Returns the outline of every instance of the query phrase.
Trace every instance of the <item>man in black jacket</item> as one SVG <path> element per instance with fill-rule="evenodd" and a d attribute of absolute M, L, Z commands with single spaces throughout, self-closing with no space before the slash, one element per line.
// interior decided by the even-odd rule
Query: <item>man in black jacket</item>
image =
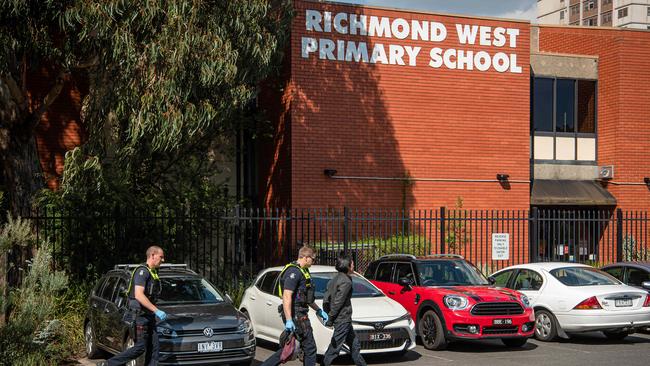
<path fill-rule="evenodd" d="M 329 346 L 323 358 L 323 365 L 329 366 L 338 355 L 344 343 L 349 347 L 352 359 L 357 366 L 365 366 L 366 364 L 360 353 L 361 349 L 359 340 L 352 326 L 352 306 L 351 302 L 352 292 L 352 280 L 351 276 L 354 271 L 354 262 L 348 255 L 342 255 L 337 258 L 336 267 L 338 273 L 328 284 L 324 302 L 324 307 L 329 316 L 326 326 L 334 326 L 334 332 Z"/>

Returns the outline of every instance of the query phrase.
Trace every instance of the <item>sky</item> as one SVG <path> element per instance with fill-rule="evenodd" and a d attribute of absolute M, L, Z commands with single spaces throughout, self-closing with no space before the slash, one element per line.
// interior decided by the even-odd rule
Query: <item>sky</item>
<path fill-rule="evenodd" d="M 420 10 L 445 13 L 485 16 L 514 19 L 522 19 L 536 22 L 536 0 L 333 0 L 337 2 L 357 4 L 414 10 Z"/>

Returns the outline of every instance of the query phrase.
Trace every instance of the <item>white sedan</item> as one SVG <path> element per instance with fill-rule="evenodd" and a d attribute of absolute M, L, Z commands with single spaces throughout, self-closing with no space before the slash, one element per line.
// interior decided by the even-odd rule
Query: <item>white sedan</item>
<path fill-rule="evenodd" d="M 384 295 L 381 291 L 359 274 L 354 274 L 353 278 L 353 294 L 351 299 L 353 310 L 353 325 L 361 344 L 362 354 L 388 352 L 397 352 L 404 353 L 416 347 L 415 338 L 415 325 L 410 315 L 400 304 Z M 281 303 L 281 299 L 278 295 L 278 277 L 283 267 L 272 267 L 259 272 L 253 285 L 246 290 L 242 298 L 240 310 L 249 315 L 257 338 L 276 343 L 284 329 L 284 325 L 278 312 L 278 307 Z M 310 271 L 316 295 L 316 304 L 322 308 L 322 300 L 328 281 L 336 275 L 336 270 L 330 266 L 311 266 Z M 318 354 L 324 354 L 330 342 L 334 329 L 323 325 L 312 309 L 309 309 L 309 316 L 312 326 Z M 341 353 L 348 353 L 345 346 Z"/>
<path fill-rule="evenodd" d="M 507 267 L 490 276 L 496 286 L 514 289 L 528 296 L 535 311 L 536 322 L 535 337 L 542 341 L 550 341 L 557 336 L 568 338 L 567 333 L 602 331 L 608 339 L 620 340 L 639 329 L 650 325 L 650 296 L 647 291 L 626 285 L 604 272 L 584 264 L 547 262 L 549 263 L 532 263 Z"/>

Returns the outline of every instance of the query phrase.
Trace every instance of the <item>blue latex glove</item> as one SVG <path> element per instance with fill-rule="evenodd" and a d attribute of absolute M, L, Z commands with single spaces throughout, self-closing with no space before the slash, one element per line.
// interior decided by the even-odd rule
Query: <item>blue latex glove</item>
<path fill-rule="evenodd" d="M 155 311 L 155 315 L 162 321 L 166 320 L 167 316 L 167 314 L 163 311 L 159 309 Z"/>
<path fill-rule="evenodd" d="M 295 325 L 291 319 L 290 319 L 285 322 L 285 330 L 291 332 L 295 331 Z"/>
<path fill-rule="evenodd" d="M 329 319 L 329 318 L 328 314 L 321 309 L 319 309 L 316 314 L 322 318 L 323 320 L 323 322 L 327 322 Z"/>

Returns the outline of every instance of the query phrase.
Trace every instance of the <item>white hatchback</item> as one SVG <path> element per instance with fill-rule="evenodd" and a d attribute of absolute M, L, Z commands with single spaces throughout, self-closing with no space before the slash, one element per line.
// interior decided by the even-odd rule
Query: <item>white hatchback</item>
<path fill-rule="evenodd" d="M 380 290 L 359 274 L 352 275 L 353 285 L 352 305 L 353 309 L 353 325 L 361 344 L 362 354 L 389 352 L 404 353 L 416 347 L 415 338 L 415 325 L 410 315 L 400 304 L 384 295 Z M 261 271 L 257 276 L 253 285 L 246 290 L 239 309 L 250 317 L 256 337 L 276 344 L 285 327 L 278 312 L 278 307 L 281 303 L 281 299 L 278 295 L 278 277 L 283 267 L 273 267 Z M 327 284 L 337 273 L 333 266 L 311 266 L 310 271 L 316 295 L 316 304 L 322 307 L 322 300 Z M 324 354 L 330 342 L 334 328 L 326 327 L 319 319 L 311 308 L 308 315 L 312 325 L 318 354 Z M 349 353 L 345 346 L 341 353 Z"/>
<path fill-rule="evenodd" d="M 496 286 L 511 288 L 527 295 L 536 314 L 535 337 L 543 341 L 549 341 L 557 336 L 568 338 L 567 333 L 602 331 L 607 338 L 618 340 L 637 330 L 650 325 L 650 296 L 647 291 L 625 285 L 605 272 L 583 264 L 546 262 L 518 265 L 505 268 L 489 276 Z"/>

